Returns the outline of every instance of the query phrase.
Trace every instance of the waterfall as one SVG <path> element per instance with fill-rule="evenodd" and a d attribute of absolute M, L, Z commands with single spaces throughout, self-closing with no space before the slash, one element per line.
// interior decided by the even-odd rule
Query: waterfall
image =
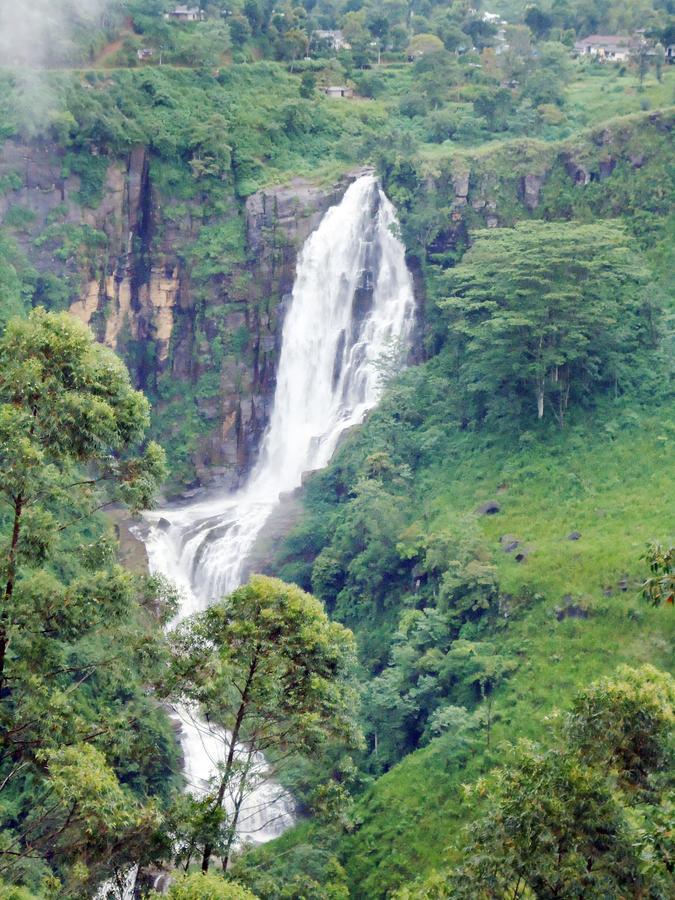
<path fill-rule="evenodd" d="M 364 414 L 378 402 L 381 381 L 377 363 L 398 345 L 408 346 L 414 319 L 412 279 L 405 264 L 404 249 L 394 232 L 397 223 L 394 209 L 373 175 L 363 175 L 348 188 L 340 204 L 330 208 L 299 254 L 295 284 L 284 324 L 273 408 L 258 460 L 245 486 L 236 493 L 214 495 L 204 502 L 157 512 L 148 517 L 153 526 L 146 539 L 151 569 L 164 574 L 183 588 L 185 598 L 180 618 L 195 613 L 239 586 L 243 567 L 259 533 L 282 494 L 299 487 L 303 473 L 327 465 L 343 432 L 363 420 Z M 277 835 L 292 821 L 292 799 L 266 777 L 265 760 L 255 761 L 260 783 L 241 814 L 240 838 L 261 842 Z M 224 753 L 224 733 L 200 720 L 192 711 L 180 709 L 181 735 L 188 789 L 201 792 Z"/>

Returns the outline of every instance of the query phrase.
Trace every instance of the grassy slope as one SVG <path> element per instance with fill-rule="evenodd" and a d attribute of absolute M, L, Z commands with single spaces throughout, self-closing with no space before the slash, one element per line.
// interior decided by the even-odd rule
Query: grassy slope
<path fill-rule="evenodd" d="M 581 124 L 595 124 L 596 120 L 669 105 L 675 101 L 675 69 L 670 66 L 664 67 L 661 83 L 657 81 L 651 72 L 640 87 L 638 75 L 630 71 L 620 76 L 618 66 L 599 66 L 588 68 L 579 67 L 574 79 L 566 90 L 567 114 L 569 119 Z"/>
<path fill-rule="evenodd" d="M 518 671 L 496 693 L 492 752 L 484 748 L 460 771 L 447 768 L 443 737 L 410 756 L 383 777 L 359 802 L 358 813 L 364 822 L 356 835 L 343 839 L 342 850 L 354 897 L 383 897 L 394 888 L 452 859 L 451 843 L 471 811 L 461 805 L 461 785 L 499 761 L 498 742 L 523 737 L 546 740 L 546 717 L 557 708 L 564 708 L 578 687 L 623 663 L 651 662 L 666 669 L 671 666 L 670 645 L 675 624 L 670 610 L 651 610 L 638 601 L 637 590 L 645 569 L 639 558 L 648 539 L 668 537 L 673 531 L 671 467 L 675 432 L 657 412 L 648 416 L 627 415 L 614 438 L 590 420 L 565 434 L 551 433 L 546 441 L 513 454 L 501 447 L 464 448 L 452 465 L 437 472 L 438 484 L 434 499 L 435 519 L 439 527 L 472 512 L 481 501 L 498 495 L 501 513 L 480 519 L 483 532 L 493 548 L 503 590 L 517 592 L 525 585 L 540 595 L 528 609 L 514 610 L 501 634 L 500 647 L 521 659 Z M 520 537 L 533 551 L 527 562 L 520 564 L 499 549 L 499 537 L 506 532 Z M 555 609 L 567 594 L 589 610 L 589 619 L 556 621 Z M 574 529 L 583 536 L 577 543 L 565 538 Z M 619 590 L 618 581 L 628 575 L 628 591 Z M 602 592 L 611 586 L 611 597 Z"/>

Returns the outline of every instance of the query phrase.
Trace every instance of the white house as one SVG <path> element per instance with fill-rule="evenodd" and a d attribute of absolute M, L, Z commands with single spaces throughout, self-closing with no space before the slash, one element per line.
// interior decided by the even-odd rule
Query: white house
<path fill-rule="evenodd" d="M 574 43 L 574 50 L 580 56 L 590 56 L 603 61 L 623 61 L 628 59 L 636 44 L 636 39 L 619 35 L 591 35 Z"/>
<path fill-rule="evenodd" d="M 334 98 L 338 97 L 349 98 L 353 96 L 353 92 L 351 88 L 343 86 L 328 86 L 321 89 L 327 97 Z"/>
<path fill-rule="evenodd" d="M 350 45 L 345 39 L 342 30 L 316 30 L 313 35 L 316 42 L 323 44 L 336 51 L 343 49 L 350 49 Z"/>
<path fill-rule="evenodd" d="M 203 13 L 199 7 L 189 7 L 185 5 L 179 5 L 172 10 L 165 14 L 165 19 L 178 22 L 190 22 L 201 21 L 203 18 Z"/>

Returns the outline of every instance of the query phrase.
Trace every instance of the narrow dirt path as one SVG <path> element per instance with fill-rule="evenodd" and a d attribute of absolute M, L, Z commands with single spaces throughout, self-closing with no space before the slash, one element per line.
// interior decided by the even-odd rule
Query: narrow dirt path
<path fill-rule="evenodd" d="M 105 46 L 94 60 L 92 64 L 95 67 L 103 66 L 106 60 L 112 57 L 122 48 L 125 37 L 131 35 L 133 32 L 127 32 L 122 34 L 119 38 Z"/>

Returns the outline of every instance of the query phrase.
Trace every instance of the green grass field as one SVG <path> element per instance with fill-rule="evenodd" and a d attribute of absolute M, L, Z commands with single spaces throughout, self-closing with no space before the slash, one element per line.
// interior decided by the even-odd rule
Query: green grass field
<path fill-rule="evenodd" d="M 637 74 L 629 71 L 621 76 L 619 66 L 613 65 L 588 67 L 580 65 L 576 76 L 567 89 L 566 96 L 568 117 L 578 125 L 595 124 L 601 120 L 640 111 L 667 106 L 675 103 L 675 66 L 664 66 L 662 73 L 662 81 L 658 82 L 653 72 L 648 73 L 641 87 Z"/>

